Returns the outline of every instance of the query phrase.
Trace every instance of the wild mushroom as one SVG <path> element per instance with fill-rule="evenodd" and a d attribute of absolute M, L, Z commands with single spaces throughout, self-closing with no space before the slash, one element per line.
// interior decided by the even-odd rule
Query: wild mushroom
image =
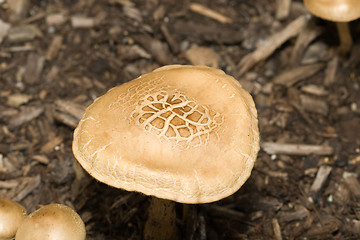
<path fill-rule="evenodd" d="M 0 240 L 8 240 L 12 239 L 15 235 L 20 225 L 26 216 L 26 212 L 25 208 L 21 205 L 13 201 L 6 199 L 4 199 L 0 198 Z"/>
<path fill-rule="evenodd" d="M 352 21 L 360 17 L 360 0 L 304 0 L 304 4 L 308 11 L 314 15 L 323 19 L 335 22 L 337 27 L 340 43 L 339 51 L 343 54 L 347 54 L 351 48 L 353 42 L 350 31 L 348 22 Z"/>
<path fill-rule="evenodd" d="M 67 206 L 60 204 L 50 204 L 40 208 L 26 217 L 16 233 L 15 240 L 85 240 L 86 235 L 85 226 L 82 220 L 78 214 L 71 208 Z"/>
<path fill-rule="evenodd" d="M 96 179 L 111 186 L 154 196 L 151 203 L 148 222 L 158 222 L 154 224 L 146 224 L 145 238 L 154 239 L 153 235 L 157 235 L 157 239 L 174 239 L 175 230 L 168 226 L 159 227 L 159 231 L 146 227 L 171 221 L 154 215 L 164 213 L 169 214 L 174 213 L 174 201 L 182 203 L 206 203 L 216 201 L 231 195 L 241 187 L 250 175 L 259 149 L 259 138 L 257 112 L 252 97 L 241 86 L 239 82 L 219 69 L 202 66 L 171 65 L 162 67 L 129 82 L 111 89 L 104 95 L 98 98 L 87 109 L 74 133 L 73 150 L 75 157 L 86 171 Z M 163 238 L 158 235 L 165 229 L 169 232 Z M 157 209 L 154 214 L 151 209 Z"/>

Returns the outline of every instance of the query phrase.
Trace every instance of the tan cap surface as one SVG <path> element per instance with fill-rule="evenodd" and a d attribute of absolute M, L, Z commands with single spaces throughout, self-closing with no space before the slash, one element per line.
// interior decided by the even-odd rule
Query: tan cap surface
<path fill-rule="evenodd" d="M 4 199 L 0 198 L 0 240 L 11 239 L 15 234 L 20 225 L 24 219 L 26 215 L 26 211 L 24 207 L 21 205 L 13 201 L 6 199 Z"/>
<path fill-rule="evenodd" d="M 257 112 L 252 98 L 234 78 L 217 69 L 201 66 L 170 65 L 161 68 L 115 88 L 97 99 L 89 106 L 74 133 L 73 150 L 75 156 L 86 171 L 98 180 L 112 186 L 185 203 L 202 203 L 215 201 L 230 195 L 239 189 L 250 175 L 259 149 L 259 138 Z"/>
<path fill-rule="evenodd" d="M 82 220 L 78 214 L 71 208 L 67 206 L 60 204 L 50 204 L 45 206 L 44 206 L 27 216 L 18 230 L 15 237 L 15 240 L 81 240 L 85 240 L 86 236 L 85 226 Z"/>
<path fill-rule="evenodd" d="M 328 20 L 336 22 L 347 22 L 352 21 L 360 17 L 360 0 L 304 0 L 305 7 L 307 8 L 309 12 L 318 17 Z"/>

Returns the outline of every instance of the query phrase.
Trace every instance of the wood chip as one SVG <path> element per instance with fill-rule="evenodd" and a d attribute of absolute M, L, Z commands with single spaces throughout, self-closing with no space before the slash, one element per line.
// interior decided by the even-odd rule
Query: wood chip
<path fill-rule="evenodd" d="M 54 14 L 50 14 L 46 16 L 46 21 L 47 25 L 54 26 L 60 25 L 64 23 L 67 19 L 65 15 L 61 13 L 56 13 Z"/>
<path fill-rule="evenodd" d="M 277 199 L 278 198 L 268 197 L 264 197 L 260 198 L 255 198 L 253 199 L 257 199 L 253 204 L 254 208 L 260 210 L 269 211 L 273 211 L 275 212 L 279 210 L 283 205 L 284 204 Z"/>
<path fill-rule="evenodd" d="M 313 84 L 309 84 L 301 87 L 301 91 L 303 91 L 303 92 L 318 96 L 325 96 L 329 94 L 329 92 L 322 86 L 315 85 Z"/>
<path fill-rule="evenodd" d="M 33 148 L 33 144 L 29 142 L 25 142 L 23 143 L 15 143 L 10 146 L 9 150 L 12 151 L 19 151 L 31 148 L 32 146 Z"/>
<path fill-rule="evenodd" d="M 327 116 L 329 111 L 329 107 L 326 101 L 325 100 L 317 99 L 313 97 L 303 94 L 302 95 L 301 93 L 300 98 L 301 107 L 306 111 L 319 114 L 326 116 Z"/>
<path fill-rule="evenodd" d="M 7 35 L 10 42 L 18 42 L 29 41 L 34 39 L 37 37 L 42 37 L 43 35 L 39 29 L 34 25 L 21 25 L 19 26 L 18 26 L 10 28 Z"/>
<path fill-rule="evenodd" d="M 38 21 L 42 19 L 46 16 L 46 13 L 42 11 L 39 12 L 34 15 L 31 15 L 31 16 L 27 18 L 20 22 L 23 24 L 30 24 L 30 23 Z"/>
<path fill-rule="evenodd" d="M 358 200 L 360 200 L 360 184 L 357 178 L 358 177 L 357 174 L 346 172 L 344 172 L 343 175 L 343 177 L 353 196 Z"/>
<path fill-rule="evenodd" d="M 303 15 L 294 20 L 281 31 L 276 33 L 271 36 L 260 46 L 253 52 L 247 55 L 240 61 L 238 65 L 239 69 L 238 75 L 240 76 L 249 70 L 256 64 L 260 61 L 265 59 L 269 57 L 274 51 L 289 39 L 299 34 L 306 25 L 309 19 L 304 15 Z"/>
<path fill-rule="evenodd" d="M 327 60 L 326 58 L 328 47 L 324 42 L 319 41 L 312 44 L 307 48 L 301 61 L 301 64 L 305 65 L 310 64 L 318 63 L 319 62 L 324 62 L 322 61 Z"/>
<path fill-rule="evenodd" d="M 292 50 L 290 60 L 290 65 L 294 65 L 300 63 L 306 48 L 308 47 L 311 42 L 323 32 L 323 28 L 315 27 L 313 25 L 307 24 L 307 27 L 302 31 L 300 33 L 296 40 L 294 48 Z"/>
<path fill-rule="evenodd" d="M 276 3 L 276 19 L 281 20 L 285 19 L 289 16 L 290 10 L 290 8 L 292 0 L 277 0 Z"/>
<path fill-rule="evenodd" d="M 318 199 L 320 197 L 321 193 L 320 193 L 328 178 L 332 170 L 332 167 L 328 166 L 322 165 L 319 169 L 313 182 L 310 188 L 310 194 L 312 198 L 316 203 Z"/>
<path fill-rule="evenodd" d="M 151 57 L 151 55 L 138 45 L 137 44 L 131 45 L 120 45 L 120 43 L 117 47 L 117 51 L 121 59 L 126 60 L 135 60 L 141 58 L 150 59 Z"/>
<path fill-rule="evenodd" d="M 75 129 L 79 122 L 79 120 L 75 118 L 70 115 L 63 113 L 59 112 L 55 112 L 54 115 L 55 120 L 63 124 L 72 128 L 73 129 Z"/>
<path fill-rule="evenodd" d="M 38 187 L 41 181 L 41 179 L 40 175 L 36 175 L 35 177 L 27 177 L 23 179 L 24 184 L 25 183 L 23 187 L 16 195 L 13 199 L 15 201 L 20 201 L 22 200 L 35 189 Z"/>
<path fill-rule="evenodd" d="M 180 52 L 180 47 L 178 43 L 179 42 L 176 42 L 172 35 L 169 31 L 165 23 L 163 23 L 160 28 L 162 33 L 164 36 L 173 53 L 176 54 L 179 52 Z"/>
<path fill-rule="evenodd" d="M 49 164 L 49 159 L 44 155 L 35 155 L 31 157 L 31 159 L 36 161 L 42 164 L 47 165 Z"/>
<path fill-rule="evenodd" d="M 338 230 L 339 228 L 339 224 L 337 221 L 333 221 L 325 225 L 319 225 L 315 227 L 311 228 L 307 231 L 307 235 L 308 239 L 319 239 L 318 237 L 322 238 L 323 239 L 330 239 L 334 236 L 330 233 L 332 233 Z"/>
<path fill-rule="evenodd" d="M 189 9 L 192 11 L 200 14 L 213 19 L 219 22 L 224 23 L 231 23 L 232 21 L 232 19 L 225 16 L 211 9 L 210 9 L 203 5 L 196 3 L 192 3 L 189 5 Z"/>
<path fill-rule="evenodd" d="M 54 65 L 55 66 L 52 66 L 48 73 L 47 73 L 45 77 L 46 81 L 51 82 L 57 77 L 59 72 L 59 68 L 58 67 Z"/>
<path fill-rule="evenodd" d="M 326 66 L 322 63 L 318 63 L 316 64 L 308 65 L 304 66 L 300 66 L 283 72 L 274 78 L 273 78 L 272 82 L 275 84 L 286 85 L 284 86 L 288 87 L 292 86 L 300 81 L 305 79 L 315 74 L 325 67 L 323 66 Z"/>
<path fill-rule="evenodd" d="M 282 178 L 286 178 L 288 177 L 288 173 L 284 172 L 274 171 L 271 170 L 267 170 L 265 171 L 267 175 L 271 177 Z"/>
<path fill-rule="evenodd" d="M 216 52 L 215 53 L 212 49 L 205 47 L 200 47 L 196 46 L 189 49 L 184 53 L 185 58 L 192 64 L 195 65 L 204 65 L 212 67 L 218 68 L 219 64 L 219 57 Z"/>
<path fill-rule="evenodd" d="M 14 180 L 10 180 L 0 181 L 0 189 L 11 189 L 17 187 L 19 184 L 19 180 L 15 179 Z"/>
<path fill-rule="evenodd" d="M 15 107 L 19 107 L 21 105 L 28 103 L 32 98 L 32 96 L 31 95 L 23 94 L 13 94 L 9 96 L 8 95 L 7 104 L 10 106 Z"/>
<path fill-rule="evenodd" d="M 260 145 L 264 151 L 269 154 L 278 154 L 299 155 L 307 155 L 311 154 L 320 155 L 329 155 L 333 154 L 333 148 L 329 146 L 323 145 L 319 145 L 297 144 L 281 143 L 269 142 L 264 142 Z"/>
<path fill-rule="evenodd" d="M 10 0 L 12 1 L 8 1 L 8 5 L 11 12 L 12 13 L 11 18 L 12 21 L 17 21 L 21 19 L 26 15 L 29 4 L 29 0 Z"/>
<path fill-rule="evenodd" d="M 143 20 L 140 10 L 137 8 L 128 6 L 124 6 L 123 9 L 123 11 L 125 15 L 126 16 L 134 21 L 139 22 L 137 23 L 142 23 L 143 21 Z"/>
<path fill-rule="evenodd" d="M 347 205 L 349 202 L 351 198 L 351 192 L 345 181 L 341 181 L 336 187 L 335 191 L 333 195 L 333 199 L 335 203 L 342 205 L 342 204 Z"/>
<path fill-rule="evenodd" d="M 305 207 L 301 206 L 298 206 L 295 211 L 289 212 L 280 212 L 279 216 L 278 218 L 280 223 L 288 223 L 294 221 L 299 221 L 304 219 L 309 216 L 310 213 L 309 212 Z"/>
<path fill-rule="evenodd" d="M 7 35 L 8 31 L 10 28 L 10 24 L 9 24 L 5 22 L 0 19 L 0 45 L 1 43 L 6 35 Z"/>
<path fill-rule="evenodd" d="M 337 72 L 339 59 L 337 55 L 335 55 L 327 64 L 325 71 L 325 77 L 324 82 L 325 86 L 328 86 L 334 83 L 335 81 L 336 74 Z"/>
<path fill-rule="evenodd" d="M 43 105 L 38 107 L 25 107 L 21 109 L 21 112 L 12 117 L 9 121 L 9 128 L 12 129 L 20 126 L 36 118 L 41 114 L 43 113 L 44 109 Z"/>
<path fill-rule="evenodd" d="M 123 6 L 134 7 L 135 5 L 132 1 L 128 0 L 109 0 L 109 3 L 112 4 L 119 4 Z"/>
<path fill-rule="evenodd" d="M 6 49 L 9 52 L 21 52 L 34 51 L 34 46 L 30 45 L 25 45 L 21 46 L 12 46 Z"/>
<path fill-rule="evenodd" d="M 244 41 L 245 35 L 244 30 L 240 29 L 234 29 L 227 25 L 218 26 L 221 24 L 207 25 L 200 22 L 179 20 L 173 23 L 172 25 L 168 25 L 171 30 L 182 38 L 195 43 L 199 44 L 204 44 L 209 42 L 213 42 L 217 44 L 226 44 L 235 45 L 240 44 L 243 39 Z"/>
<path fill-rule="evenodd" d="M 58 35 L 54 37 L 50 45 L 47 50 L 45 58 L 46 60 L 50 61 L 56 58 L 58 53 L 62 46 L 63 38 L 63 37 Z"/>
<path fill-rule="evenodd" d="M 348 220 L 350 219 L 345 219 L 347 220 L 345 225 L 346 225 L 345 227 L 346 231 L 353 233 L 354 236 L 360 236 L 360 220 L 354 219 Z"/>
<path fill-rule="evenodd" d="M 74 117 L 75 117 L 79 122 L 82 117 L 85 111 L 85 106 L 78 104 L 69 100 L 63 100 L 59 99 L 55 101 L 55 107 L 58 111 L 66 113 Z"/>
<path fill-rule="evenodd" d="M 166 15 L 167 14 L 167 10 L 165 6 L 165 5 L 162 4 L 159 6 L 153 11 L 152 16 L 154 20 L 156 23 L 163 19 Z"/>
<path fill-rule="evenodd" d="M 114 203 L 110 206 L 110 210 L 113 210 L 122 206 L 125 205 L 134 194 L 135 193 L 130 192 L 125 195 L 120 197 L 120 198 L 113 202 Z"/>
<path fill-rule="evenodd" d="M 48 153 L 52 151 L 56 146 L 60 145 L 63 141 L 63 137 L 62 136 L 58 136 L 54 138 L 48 142 L 43 145 L 40 150 L 41 153 Z"/>
<path fill-rule="evenodd" d="M 276 240 L 282 240 L 281 230 L 278 220 L 275 218 L 272 219 L 272 223 L 274 234 L 274 236 Z"/>
<path fill-rule="evenodd" d="M 142 34 L 140 35 L 135 35 L 134 38 L 147 52 L 151 53 L 151 54 L 159 64 L 166 65 L 171 63 L 171 53 L 169 50 L 168 46 L 159 40 L 154 38 L 147 34 Z"/>
<path fill-rule="evenodd" d="M 353 165 L 359 164 L 360 162 L 360 155 L 358 155 L 354 157 L 349 160 L 349 163 Z"/>
<path fill-rule="evenodd" d="M 224 218 L 229 219 L 229 218 L 246 224 L 249 225 L 253 226 L 255 224 L 245 221 L 246 218 L 244 213 L 237 211 L 236 210 L 220 206 L 214 205 L 203 205 L 202 208 L 205 208 L 211 215 Z"/>
<path fill-rule="evenodd" d="M 26 68 L 24 76 L 24 79 L 26 83 L 32 85 L 40 82 L 41 79 L 40 76 L 42 72 L 44 65 L 45 61 L 45 57 L 36 53 L 32 53 L 28 55 L 27 61 Z"/>
<path fill-rule="evenodd" d="M 79 16 L 72 16 L 71 19 L 71 24 L 73 28 L 90 28 L 94 27 L 96 22 L 94 18 Z"/>

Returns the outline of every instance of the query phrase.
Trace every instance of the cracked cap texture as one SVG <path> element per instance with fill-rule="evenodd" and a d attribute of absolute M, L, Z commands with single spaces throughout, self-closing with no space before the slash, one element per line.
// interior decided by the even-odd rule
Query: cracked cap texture
<path fill-rule="evenodd" d="M 234 78 L 218 69 L 202 66 L 171 65 L 162 67 L 120 86 L 112 88 L 104 95 L 96 99 L 86 110 L 74 133 L 73 150 L 75 157 L 86 171 L 96 179 L 111 186 L 184 203 L 203 203 L 217 201 L 232 194 L 240 188 L 250 175 L 259 149 L 259 136 L 257 114 L 253 99 Z"/>

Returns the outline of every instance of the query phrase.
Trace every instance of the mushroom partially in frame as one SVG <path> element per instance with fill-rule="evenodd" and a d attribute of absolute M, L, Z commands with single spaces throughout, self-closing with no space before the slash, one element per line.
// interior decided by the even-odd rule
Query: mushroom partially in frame
<path fill-rule="evenodd" d="M 18 203 L 7 199 L 0 198 L 0 240 L 8 240 L 13 239 L 14 235 L 15 237 L 16 232 L 26 216 L 26 211 L 24 207 Z"/>
<path fill-rule="evenodd" d="M 27 216 L 19 228 L 15 236 L 15 240 L 79 240 L 85 240 L 86 234 L 85 227 L 84 223 L 78 214 L 71 208 L 65 205 L 61 204 L 50 204 L 44 206 Z"/>
<path fill-rule="evenodd" d="M 87 109 L 74 133 L 73 150 L 75 157 L 86 171 L 96 179 L 113 187 L 139 192 L 153 196 L 148 217 L 144 235 L 145 239 L 176 239 L 175 221 L 158 215 L 173 215 L 174 202 L 195 204 L 213 202 L 229 196 L 239 189 L 249 177 L 259 150 L 259 136 L 257 114 L 254 102 L 250 94 L 242 88 L 239 82 L 219 69 L 202 66 L 171 65 L 162 67 L 129 82 L 111 89 L 104 95 L 98 98 Z"/>
<path fill-rule="evenodd" d="M 304 0 L 304 4 L 308 11 L 312 14 L 323 19 L 337 23 L 336 24 L 340 41 L 340 45 L 339 50 L 341 54 L 347 54 L 352 46 L 353 42 L 348 22 L 358 19 L 360 16 L 360 0 Z"/>

